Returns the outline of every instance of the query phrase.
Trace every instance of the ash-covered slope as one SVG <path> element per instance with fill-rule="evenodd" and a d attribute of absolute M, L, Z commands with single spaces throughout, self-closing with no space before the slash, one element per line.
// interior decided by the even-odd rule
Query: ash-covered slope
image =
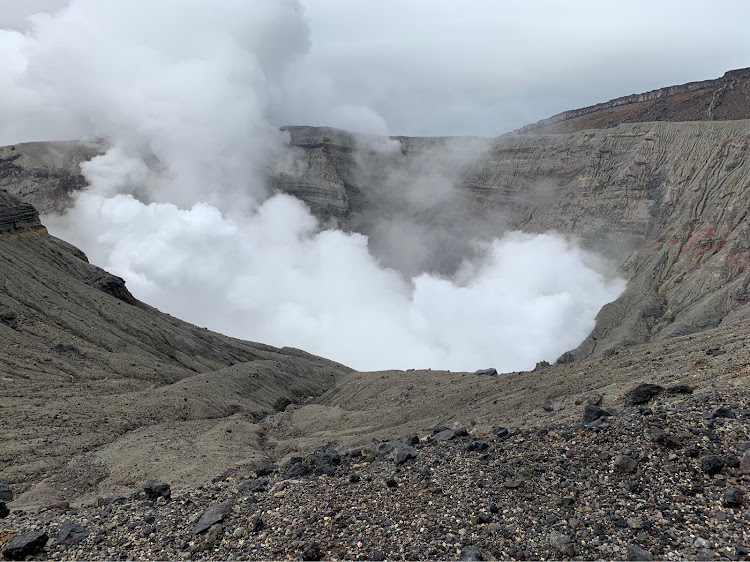
<path fill-rule="evenodd" d="M 750 67 L 726 72 L 721 78 L 661 88 L 640 94 L 625 96 L 584 108 L 566 111 L 521 128 L 518 132 L 555 133 L 567 133 L 590 129 L 612 127 L 622 123 L 665 121 L 673 122 L 738 120 L 750 118 Z"/>
<path fill-rule="evenodd" d="M 116 440 L 128 431 L 148 427 L 166 437 L 171 423 L 187 420 L 196 427 L 192 445 L 172 448 L 171 461 L 195 473 L 185 479 L 202 480 L 200 454 L 234 454 L 234 458 L 252 458 L 261 454 L 254 439 L 239 443 L 214 428 L 217 419 L 233 415 L 241 416 L 248 428 L 263 416 L 296 401 L 322 393 L 333 385 L 336 377 L 350 370 L 340 365 L 293 349 L 280 349 L 225 337 L 170 317 L 134 299 L 120 279 L 88 263 L 81 251 L 47 234 L 33 207 L 0 189 L 0 393 L 3 397 L 0 418 L 0 474 L 21 492 L 51 475 L 60 476 L 60 469 L 77 454 Z M 128 479 L 105 462 L 98 470 L 99 480 L 82 484 L 81 494 L 109 476 L 116 480 Z M 144 472 L 133 466 L 129 478 L 140 478 Z"/>

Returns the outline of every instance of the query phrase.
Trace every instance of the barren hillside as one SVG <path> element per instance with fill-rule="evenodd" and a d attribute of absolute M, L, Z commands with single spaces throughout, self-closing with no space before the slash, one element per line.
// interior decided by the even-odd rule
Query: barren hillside
<path fill-rule="evenodd" d="M 0 428 L 0 474 L 15 490 L 15 506 L 34 506 L 53 500 L 85 502 L 114 491 L 125 493 L 149 477 L 167 479 L 179 490 L 201 485 L 231 468 L 244 476 L 269 461 L 281 462 L 313 445 L 361 445 L 370 440 L 399 438 L 441 425 L 470 427 L 477 439 L 499 426 L 534 428 L 559 423 L 576 423 L 590 394 L 601 395 L 605 407 L 620 410 L 624 392 L 636 381 L 693 385 L 707 395 L 719 388 L 743 393 L 749 374 L 747 314 L 750 250 L 748 213 L 750 122 L 744 112 L 745 73 L 737 71 L 723 79 L 644 98 L 636 103 L 669 103 L 671 121 L 694 115 L 675 108 L 698 107 L 709 91 L 717 99 L 710 122 L 646 122 L 622 113 L 604 128 L 551 134 L 538 127 L 492 139 L 407 138 L 375 139 L 327 128 L 286 127 L 299 172 L 269 177 L 270 186 L 303 199 L 322 222 L 368 234 L 373 251 L 389 255 L 380 218 L 403 221 L 434 234 L 434 270 L 451 270 L 473 237 L 493 237 L 514 228 L 532 233 L 553 230 L 579 239 L 584 246 L 604 254 L 630 282 L 622 297 L 602 310 L 591 336 L 553 366 L 496 376 L 430 371 L 355 373 L 341 365 L 299 351 L 234 340 L 172 318 L 134 299 L 121 280 L 88 263 L 81 251 L 47 234 L 37 215 L 65 210 L 71 192 L 85 187 L 78 165 L 103 149 L 102 144 L 34 143 L 0 147 L 0 208 Z M 415 209 L 397 189 L 425 170 L 447 180 L 456 190 L 449 211 L 434 206 Z M 731 443 L 747 439 L 747 425 L 741 425 Z M 584 126 L 581 115 L 563 121 Z"/>

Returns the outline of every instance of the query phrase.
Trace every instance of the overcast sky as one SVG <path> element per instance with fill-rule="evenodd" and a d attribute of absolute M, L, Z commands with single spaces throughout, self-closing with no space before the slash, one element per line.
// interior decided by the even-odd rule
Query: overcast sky
<path fill-rule="evenodd" d="M 286 84 L 271 115 L 276 124 L 329 125 L 372 132 L 413 135 L 496 135 L 559 112 L 668 85 L 718 77 L 730 69 L 750 66 L 750 39 L 746 29 L 750 18 L 750 2 L 743 0 L 688 0 L 611 2 L 542 0 L 504 1 L 486 0 L 301 0 L 302 16 L 308 23 L 307 48 L 287 70 Z M 41 11 L 53 11 L 68 3 L 64 0 L 0 0 L 0 26 L 28 30 L 27 15 Z"/>

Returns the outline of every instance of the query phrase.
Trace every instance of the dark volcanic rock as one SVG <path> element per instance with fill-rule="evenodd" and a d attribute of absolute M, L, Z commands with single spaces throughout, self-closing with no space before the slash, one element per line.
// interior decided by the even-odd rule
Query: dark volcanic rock
<path fill-rule="evenodd" d="M 317 542 L 312 542 L 306 546 L 302 553 L 302 560 L 307 561 L 318 561 L 323 558 L 323 554 Z"/>
<path fill-rule="evenodd" d="M 482 438 L 473 439 L 466 448 L 467 451 L 485 451 L 489 448 L 490 444 L 486 439 Z"/>
<path fill-rule="evenodd" d="M 79 524 L 66 519 L 62 525 L 56 539 L 56 543 L 72 546 L 77 545 L 88 537 L 89 533 L 86 528 Z"/>
<path fill-rule="evenodd" d="M 475 371 L 474 375 L 489 376 L 494 376 L 498 374 L 497 370 L 494 368 L 489 368 L 487 369 L 483 369 Z"/>
<path fill-rule="evenodd" d="M 403 445 L 403 446 L 396 448 L 394 454 L 394 463 L 397 467 L 403 464 L 408 460 L 416 458 L 418 454 L 418 451 L 412 447 L 407 445 Z"/>
<path fill-rule="evenodd" d="M 740 507 L 742 504 L 744 498 L 744 494 L 743 490 L 739 488 L 733 487 L 734 488 L 729 488 L 724 491 L 723 498 L 724 505 L 728 507 Z"/>
<path fill-rule="evenodd" d="M 2 519 L 6 517 L 10 514 L 10 511 L 7 506 L 4 502 L 0 502 L 0 519 Z"/>
<path fill-rule="evenodd" d="M 162 497 L 166 500 L 171 500 L 171 488 L 169 484 L 159 481 L 150 479 L 144 484 L 142 489 L 148 499 L 154 501 L 161 497 Z"/>
<path fill-rule="evenodd" d="M 341 457 L 338 451 L 334 449 L 327 449 L 323 455 L 322 458 L 326 464 L 335 465 L 339 465 L 341 461 Z"/>
<path fill-rule="evenodd" d="M 699 461 L 699 465 L 702 471 L 710 475 L 718 474 L 722 470 L 725 465 L 725 461 L 723 457 L 716 455 L 706 455 L 701 457 Z"/>
<path fill-rule="evenodd" d="M 119 300 L 131 305 L 136 305 L 138 302 L 129 291 L 126 286 L 125 281 L 121 278 L 117 276 L 105 272 L 92 279 L 85 279 L 90 285 L 107 294 Z"/>
<path fill-rule="evenodd" d="M 456 432 L 450 429 L 445 429 L 433 435 L 433 439 L 436 441 L 448 441 L 456 438 Z"/>
<path fill-rule="evenodd" d="M 79 348 L 72 344 L 59 342 L 52 346 L 52 350 L 59 353 L 67 353 L 82 356 L 84 355 Z"/>
<path fill-rule="evenodd" d="M 503 427 L 496 427 L 492 429 L 493 436 L 494 434 L 496 438 L 501 439 L 505 438 L 509 436 L 509 431 L 507 428 Z"/>
<path fill-rule="evenodd" d="M 41 228 L 37 211 L 31 204 L 25 203 L 7 193 L 0 188 L 0 233 L 10 233 L 34 231 Z"/>
<path fill-rule="evenodd" d="M 264 527 L 264 522 L 261 514 L 257 514 L 253 519 L 251 524 L 249 528 L 250 532 L 256 533 Z"/>
<path fill-rule="evenodd" d="M 310 472 L 310 468 L 305 462 L 300 461 L 294 463 L 289 466 L 285 473 L 285 478 L 289 479 L 296 478 L 300 476 L 304 476 Z"/>
<path fill-rule="evenodd" d="M 732 454 L 728 454 L 723 457 L 726 466 L 733 468 L 739 468 L 741 463 L 740 458 Z"/>
<path fill-rule="evenodd" d="M 272 464 L 267 464 L 260 467 L 255 470 L 256 476 L 258 477 L 262 477 L 270 475 L 277 471 L 277 465 L 270 463 Z"/>
<path fill-rule="evenodd" d="M 24 560 L 27 556 L 31 556 L 41 551 L 48 541 L 48 535 L 40 530 L 35 530 L 24 533 L 12 539 L 6 543 L 2 551 L 3 556 L 12 560 Z"/>
<path fill-rule="evenodd" d="M 0 311 L 0 322 L 12 328 L 16 328 L 18 325 L 17 313 L 9 309 L 5 309 Z"/>
<path fill-rule="evenodd" d="M 121 504 L 126 502 L 127 498 L 121 495 L 117 494 L 114 494 L 103 497 L 97 498 L 97 506 L 105 506 L 109 504 Z"/>
<path fill-rule="evenodd" d="M 673 385 L 665 389 L 665 392 L 672 394 L 692 394 L 694 390 L 693 386 L 685 385 Z"/>
<path fill-rule="evenodd" d="M 665 447 L 673 449 L 680 447 L 680 441 L 675 437 L 665 432 L 663 429 L 657 427 L 652 429 L 649 433 L 649 438 L 654 442 Z"/>
<path fill-rule="evenodd" d="M 203 512 L 194 525 L 192 530 L 192 534 L 195 535 L 205 532 L 215 524 L 221 522 L 224 518 L 231 510 L 234 504 L 233 500 L 226 500 L 220 504 L 210 507 Z"/>
<path fill-rule="evenodd" d="M 647 403 L 663 391 L 664 387 L 658 385 L 647 383 L 640 383 L 625 393 L 625 406 L 630 407 Z"/>
<path fill-rule="evenodd" d="M 549 536 L 549 543 L 552 550 L 565 556 L 572 557 L 575 555 L 575 546 L 570 536 L 556 531 L 552 531 Z"/>
<path fill-rule="evenodd" d="M 636 460 L 626 455 L 616 455 L 613 461 L 613 465 L 615 469 L 620 472 L 632 472 L 636 470 L 637 464 Z"/>
<path fill-rule="evenodd" d="M 308 452 L 302 461 L 307 466 L 307 472 L 302 472 L 297 475 L 302 475 L 311 472 L 317 475 L 321 475 L 325 474 L 331 476 L 335 474 L 336 467 L 341 464 L 341 456 L 336 450 L 323 447 L 318 447 Z M 295 469 L 292 465 L 288 471 L 299 472 L 303 470 L 299 467 Z"/>
<path fill-rule="evenodd" d="M 714 419 L 721 418 L 734 419 L 735 415 L 732 409 L 724 406 L 718 406 L 709 412 L 705 412 L 703 417 L 706 419 Z"/>
<path fill-rule="evenodd" d="M 613 415 L 611 413 L 593 404 L 587 404 L 584 408 L 582 416 L 582 423 L 587 424 L 597 420 L 602 417 L 605 417 Z"/>

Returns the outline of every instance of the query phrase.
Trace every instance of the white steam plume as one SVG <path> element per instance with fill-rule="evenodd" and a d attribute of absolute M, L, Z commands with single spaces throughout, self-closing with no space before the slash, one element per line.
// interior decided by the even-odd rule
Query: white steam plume
<path fill-rule="evenodd" d="M 201 2 L 194 0 L 149 1 L 75 0 L 58 14 L 34 18 L 31 32 L 0 31 L 0 52 L 9 68 L 0 96 L 0 111 L 14 142 L 34 138 L 107 137 L 111 149 L 81 167 L 92 187 L 76 196 L 74 206 L 62 217 L 44 217 L 52 232 L 82 247 L 93 262 L 125 278 L 135 296 L 176 316 L 241 338 L 302 348 L 361 369 L 426 367 L 470 370 L 491 365 L 503 371 L 528 368 L 541 359 L 550 360 L 579 343 L 591 330 L 597 310 L 620 293 L 623 283 L 609 280 L 585 264 L 594 259 L 557 236 L 512 234 L 490 241 L 464 241 L 472 255 L 439 276 L 426 262 L 405 277 L 370 254 L 365 236 L 321 228 L 302 202 L 283 194 L 268 198 L 262 178 L 275 170 L 288 170 L 295 162 L 283 135 L 267 116 L 278 113 L 288 67 L 309 49 L 305 19 L 297 2 L 276 0 Z M 408 183 L 406 201 L 423 208 L 437 200 L 452 205 L 451 187 L 439 178 L 412 178 L 407 175 L 390 177 L 387 184 Z M 367 109 L 341 106 L 338 115 L 377 121 Z M 441 197 L 428 194 L 433 181 Z"/>

